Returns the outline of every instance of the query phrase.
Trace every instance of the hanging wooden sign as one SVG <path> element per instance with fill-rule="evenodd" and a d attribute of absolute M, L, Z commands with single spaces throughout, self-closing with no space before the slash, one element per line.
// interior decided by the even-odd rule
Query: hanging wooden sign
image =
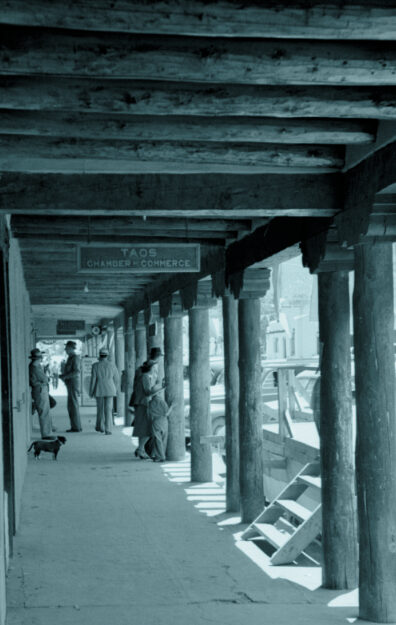
<path fill-rule="evenodd" d="M 77 270 L 81 273 L 161 273 L 200 272 L 200 244 L 157 244 L 151 245 L 137 244 L 135 245 L 104 246 L 92 245 L 82 245 L 77 247 Z"/>

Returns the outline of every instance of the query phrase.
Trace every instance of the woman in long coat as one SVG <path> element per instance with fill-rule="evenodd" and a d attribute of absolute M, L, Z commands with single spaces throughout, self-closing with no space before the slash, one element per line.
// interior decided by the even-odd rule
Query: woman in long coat
<path fill-rule="evenodd" d="M 133 392 L 130 403 L 135 409 L 133 436 L 138 437 L 139 443 L 135 455 L 141 459 L 145 459 L 149 458 L 144 448 L 146 443 L 152 435 L 151 422 L 148 412 L 148 407 L 151 396 L 163 385 L 158 384 L 158 370 L 155 360 L 150 359 L 146 362 L 136 371 Z"/>
<path fill-rule="evenodd" d="M 52 422 L 50 414 L 49 391 L 48 379 L 42 366 L 43 353 L 37 348 L 31 350 L 31 362 L 29 365 L 29 383 L 31 387 L 32 398 L 35 406 L 38 412 L 39 421 L 42 438 L 52 438 Z"/>

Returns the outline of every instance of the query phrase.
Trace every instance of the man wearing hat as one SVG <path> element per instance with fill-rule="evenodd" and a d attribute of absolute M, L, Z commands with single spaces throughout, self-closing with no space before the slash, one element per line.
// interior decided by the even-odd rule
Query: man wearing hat
<path fill-rule="evenodd" d="M 76 342 L 69 340 L 65 346 L 65 350 L 68 356 L 63 373 L 59 376 L 64 382 L 66 386 L 68 396 L 67 407 L 69 415 L 71 427 L 66 431 L 71 432 L 77 432 L 82 431 L 79 409 L 79 398 L 81 386 L 81 370 L 80 359 L 76 353 Z"/>
<path fill-rule="evenodd" d="M 99 361 L 92 365 L 89 395 L 96 398 L 97 408 L 96 431 L 103 432 L 108 435 L 112 434 L 111 430 L 113 398 L 117 395 L 117 390 L 119 386 L 119 374 L 117 368 L 112 362 L 108 360 L 109 351 L 105 348 L 101 348 L 99 352 Z"/>
<path fill-rule="evenodd" d="M 37 348 L 31 350 L 30 357 L 31 361 L 29 365 L 29 383 L 31 387 L 32 398 L 38 413 L 41 435 L 42 438 L 52 438 L 52 423 L 50 414 L 49 393 L 48 379 L 42 366 L 43 353 Z"/>

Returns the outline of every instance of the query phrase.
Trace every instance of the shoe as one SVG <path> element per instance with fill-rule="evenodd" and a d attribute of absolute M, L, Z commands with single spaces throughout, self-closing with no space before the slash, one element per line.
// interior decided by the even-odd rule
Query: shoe
<path fill-rule="evenodd" d="M 141 459 L 147 459 L 151 458 L 145 453 L 147 452 L 142 452 L 138 451 L 137 457 Z"/>
<path fill-rule="evenodd" d="M 56 427 L 52 427 L 52 432 L 56 432 L 57 430 L 57 428 Z"/>
<path fill-rule="evenodd" d="M 112 435 L 112 432 L 110 431 L 105 431 L 105 434 L 108 435 Z"/>
<path fill-rule="evenodd" d="M 166 459 L 157 458 L 153 458 L 153 461 L 156 462 L 164 462 L 165 460 Z"/>
<path fill-rule="evenodd" d="M 103 432 L 105 431 L 103 429 L 96 427 L 95 426 L 95 430 L 98 432 L 104 433 Z"/>

